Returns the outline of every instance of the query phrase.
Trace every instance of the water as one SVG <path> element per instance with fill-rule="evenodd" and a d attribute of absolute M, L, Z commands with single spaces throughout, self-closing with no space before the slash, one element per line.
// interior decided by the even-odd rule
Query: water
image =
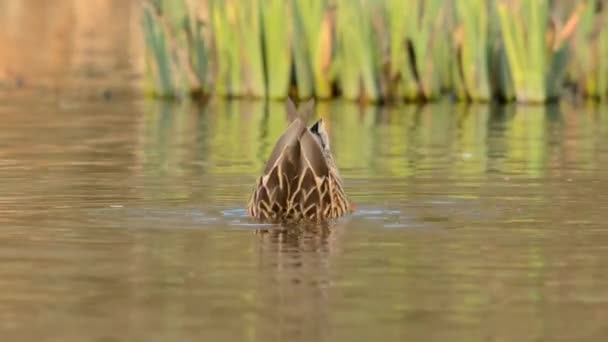
<path fill-rule="evenodd" d="M 316 109 L 329 125 L 332 147 L 356 212 L 328 226 L 288 231 L 258 224 L 245 216 L 244 206 L 256 177 L 286 122 L 282 103 L 238 102 L 213 102 L 208 106 L 173 105 L 136 100 L 75 99 L 58 101 L 52 97 L 3 95 L 0 110 L 0 332 L 5 340 L 20 341 L 275 341 L 284 340 L 313 341 L 423 340 L 428 341 L 600 341 L 608 335 L 608 226 L 608 172 L 603 166 L 608 160 L 606 108 L 561 106 L 548 108 L 433 105 L 424 107 L 406 106 L 391 109 L 365 108 L 342 102 L 322 103 Z"/>
<path fill-rule="evenodd" d="M 548 108 L 469 106 L 443 104 L 382 109 L 337 102 L 319 104 L 317 110 L 329 125 L 332 147 L 356 212 L 327 226 L 286 230 L 259 224 L 245 216 L 244 206 L 257 176 L 285 124 L 284 105 L 258 102 L 214 102 L 206 107 L 157 103 L 129 98 L 141 89 L 143 62 L 137 3 L 113 0 L 86 1 L 59 0 L 50 7 L 31 0 L 1 2 L 0 61 L 0 336 L 6 341 L 385 341 L 604 341 L 608 335 L 608 243 L 607 212 L 608 108 L 565 104 Z"/>

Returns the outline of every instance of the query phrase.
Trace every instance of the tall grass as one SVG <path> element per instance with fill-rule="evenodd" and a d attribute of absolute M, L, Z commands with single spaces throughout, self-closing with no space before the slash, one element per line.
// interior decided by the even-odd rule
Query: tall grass
<path fill-rule="evenodd" d="M 260 11 L 260 3 L 256 0 L 252 0 L 241 3 L 235 0 L 215 0 L 210 3 L 210 9 L 214 40 L 216 69 L 215 86 L 215 91 L 218 95 L 231 97 L 248 96 L 262 97 L 266 96 L 266 87 L 264 70 L 263 41 L 263 26 Z"/>
<path fill-rule="evenodd" d="M 503 41 L 505 45 L 516 97 L 519 101 L 528 102 L 543 102 L 559 97 L 565 74 L 565 67 L 568 56 L 566 28 L 560 30 L 550 14 L 549 2 L 545 0 L 507 1 L 498 2 L 498 10 Z"/>
<path fill-rule="evenodd" d="M 448 55 L 449 47 L 443 38 L 449 32 L 444 25 L 447 8 L 442 0 L 415 0 L 409 1 L 387 0 L 386 5 L 388 32 L 390 39 L 390 52 L 389 57 L 391 86 L 394 90 L 390 95 L 397 97 L 402 97 L 409 100 L 438 98 L 441 94 L 443 84 L 449 79 L 449 67 L 450 61 Z M 415 12 L 419 15 L 411 15 Z"/>
<path fill-rule="evenodd" d="M 271 98 L 282 99 L 286 97 L 289 89 L 289 85 L 292 60 L 291 45 L 292 29 L 291 10 L 288 1 L 282 0 L 260 0 L 261 4 L 264 29 L 264 34 L 266 69 L 267 86 L 268 94 Z"/>
<path fill-rule="evenodd" d="M 373 1 L 364 0 L 360 1 L 338 0 L 339 9 L 337 16 L 337 37 L 338 60 L 337 68 L 339 84 L 344 98 L 351 100 L 361 99 L 374 101 L 378 101 L 381 97 L 379 86 L 379 49 L 382 48 L 378 45 L 377 32 L 373 29 L 374 17 L 378 15 L 378 8 L 373 5 Z"/>
<path fill-rule="evenodd" d="M 154 94 L 162 96 L 182 96 L 187 93 L 200 92 L 207 82 L 207 47 L 202 35 L 202 23 L 194 19 L 189 15 L 187 6 L 184 0 L 171 1 L 167 0 L 156 0 L 145 3 L 142 20 L 146 44 L 148 48 L 146 55 L 146 68 L 148 72 L 148 89 Z"/>
<path fill-rule="evenodd" d="M 486 0 L 472 0 L 455 2 L 456 28 L 453 33 L 455 62 L 455 67 L 453 68 L 454 92 L 459 99 L 468 99 L 476 101 L 487 101 L 492 97 L 489 73 L 489 49 L 488 36 L 490 32 L 488 23 L 489 11 Z"/>
<path fill-rule="evenodd" d="M 449 94 L 462 101 L 487 101 L 497 99 L 512 101 L 542 103 L 558 99 L 567 83 L 580 95 L 598 99 L 608 99 L 608 20 L 605 8 L 600 10 L 600 0 L 577 0 L 567 4 L 548 0 L 407 0 L 175 0 L 145 0 L 142 19 L 146 42 L 148 87 L 154 95 L 177 96 L 193 92 L 226 97 L 249 97 L 283 99 L 291 92 L 301 98 L 315 97 L 325 99 L 338 96 L 355 101 L 373 101 L 434 100 Z M 204 8 L 208 15 L 204 19 L 196 6 Z"/>
<path fill-rule="evenodd" d="M 334 55 L 335 35 L 333 12 L 329 7 L 328 0 L 312 0 L 306 1 L 292 0 L 293 12 L 293 39 L 292 43 L 294 59 L 296 83 L 299 97 L 307 98 L 314 95 L 319 98 L 330 98 L 332 94 L 331 86 L 332 78 L 330 71 Z"/>
<path fill-rule="evenodd" d="M 600 0 L 591 0 L 581 5 L 581 17 L 580 22 L 574 36 L 571 46 L 573 63 L 570 64 L 570 72 L 571 80 L 584 95 L 602 100 L 608 100 L 608 12 L 604 10 L 598 13 L 598 6 L 600 6 Z"/>

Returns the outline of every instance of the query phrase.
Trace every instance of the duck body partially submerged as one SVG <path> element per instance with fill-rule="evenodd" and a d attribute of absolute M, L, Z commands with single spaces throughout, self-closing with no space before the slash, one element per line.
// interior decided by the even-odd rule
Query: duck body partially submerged
<path fill-rule="evenodd" d="M 268 221 L 320 221 L 340 217 L 350 211 L 350 206 L 344 191 L 342 181 L 329 148 L 329 139 L 321 118 L 308 128 L 306 124 L 312 115 L 314 107 L 314 100 L 310 100 L 297 111 L 294 103 L 288 98 L 287 103 L 287 112 L 290 123 L 275 145 L 262 174 L 257 181 L 247 207 L 248 214 L 254 217 Z"/>

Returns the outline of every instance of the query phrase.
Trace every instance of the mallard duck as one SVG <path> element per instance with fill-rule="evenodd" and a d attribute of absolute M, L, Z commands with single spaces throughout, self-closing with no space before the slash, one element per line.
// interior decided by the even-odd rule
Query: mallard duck
<path fill-rule="evenodd" d="M 290 123 L 276 143 L 262 174 L 257 181 L 255 188 L 249 200 L 247 212 L 253 217 L 273 221 L 318 221 L 340 217 L 350 210 L 350 205 L 344 192 L 341 178 L 330 151 L 329 139 L 322 119 L 318 120 L 307 129 L 306 124 L 313 112 L 314 106 L 313 98 L 296 110 L 294 102 L 287 98 L 287 112 Z"/>

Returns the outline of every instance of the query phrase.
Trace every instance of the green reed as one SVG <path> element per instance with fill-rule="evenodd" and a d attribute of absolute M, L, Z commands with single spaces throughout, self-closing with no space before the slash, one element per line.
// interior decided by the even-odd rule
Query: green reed
<path fill-rule="evenodd" d="M 455 67 L 453 68 L 454 76 L 454 92 L 459 99 L 470 99 L 474 101 L 486 101 L 491 99 L 491 88 L 489 74 L 489 52 L 488 39 L 489 29 L 488 16 L 489 12 L 486 0 L 471 0 L 467 1 L 455 1 L 455 7 L 456 21 L 457 25 L 453 37 L 454 41 Z"/>
<path fill-rule="evenodd" d="M 371 5 L 371 1 L 361 0 L 363 1 L 338 0 L 339 9 L 337 15 L 337 60 L 338 65 L 337 70 L 339 82 L 343 97 L 350 100 L 363 99 L 377 102 L 381 97 L 378 81 L 378 41 L 373 26 L 373 17 L 378 14 L 378 9 Z"/>
<path fill-rule="evenodd" d="M 326 99 L 338 94 L 347 99 L 371 101 L 435 100 L 450 92 L 459 100 L 475 101 L 501 100 L 542 103 L 559 98 L 566 79 L 585 95 L 598 98 L 608 98 L 608 46 L 607 11 L 596 11 L 598 0 L 577 0 L 573 6 L 548 0 L 428 0 L 263 0 L 146 0 L 143 9 L 142 23 L 146 42 L 146 72 L 150 91 L 157 96 L 178 96 L 193 92 L 229 97 L 247 97 L 283 99 L 290 93 L 302 98 L 314 97 Z"/>
<path fill-rule="evenodd" d="M 327 0 L 313 0 L 307 1 L 293 0 L 293 34 L 292 45 L 294 60 L 296 83 L 299 97 L 306 98 L 314 95 L 319 98 L 330 98 L 332 77 L 329 73 L 333 57 L 332 46 L 334 38 L 332 14 Z"/>
<path fill-rule="evenodd" d="M 262 3 L 257 0 L 252 0 L 241 2 L 234 0 L 215 0 L 210 2 L 212 27 L 211 31 L 215 48 L 216 75 L 215 82 L 215 92 L 221 96 L 228 97 L 265 97 L 268 93 L 265 69 L 264 44 L 264 24 L 261 8 Z"/>
<path fill-rule="evenodd" d="M 438 98 L 441 93 L 441 89 L 446 80 L 449 76 L 449 70 L 444 68 L 449 65 L 450 61 L 447 54 L 449 50 L 449 45 L 444 40 L 448 33 L 444 25 L 446 18 L 446 2 L 441 0 L 418 0 L 416 1 L 408 1 L 410 8 L 409 13 L 420 13 L 418 20 L 408 21 L 407 33 L 411 50 L 413 51 L 411 64 L 416 75 L 420 92 L 425 99 L 433 99 Z"/>
<path fill-rule="evenodd" d="M 231 1 L 213 1 L 211 4 L 211 18 L 214 40 L 216 68 L 215 83 L 215 92 L 221 96 L 225 97 L 240 96 L 244 94 L 241 78 L 241 71 L 243 67 L 241 61 L 241 53 L 242 45 L 238 43 L 241 39 L 239 32 L 239 24 L 238 20 L 242 18 L 236 14 L 237 8 L 235 3 Z"/>
<path fill-rule="evenodd" d="M 608 99 L 608 25 L 608 14 L 606 10 L 599 12 L 597 10 L 599 0 L 592 0 L 581 3 L 581 18 L 573 39 L 572 46 L 572 55 L 573 63 L 570 64 L 570 78 L 576 85 L 584 95 L 602 100 Z"/>
<path fill-rule="evenodd" d="M 296 77 L 296 84 L 299 96 L 306 98 L 310 97 L 314 95 L 314 79 L 312 69 L 312 55 L 308 41 L 310 36 L 316 33 L 310 31 L 317 28 L 320 23 L 318 19 L 321 13 L 320 1 L 303 2 L 293 1 L 292 5 L 294 16 L 293 30 L 294 30 L 293 36 L 294 38 L 292 42 L 295 73 Z M 317 27 L 310 27 L 308 23 L 317 24 Z M 305 19 L 302 17 L 308 17 Z"/>
<path fill-rule="evenodd" d="M 292 59 L 291 56 L 291 13 L 289 3 L 284 0 L 262 0 L 262 12 L 264 32 L 265 51 L 267 86 L 269 98 L 282 99 L 286 97 L 289 90 L 290 75 Z"/>
<path fill-rule="evenodd" d="M 498 2 L 494 1 L 487 2 L 489 16 L 488 35 L 488 67 L 490 71 L 488 72 L 489 82 L 491 89 L 491 94 L 492 98 L 497 98 L 505 102 L 510 102 L 516 100 L 515 91 L 507 54 L 507 50 L 503 41 L 502 42 L 501 24 L 498 19 Z"/>
<path fill-rule="evenodd" d="M 445 1 L 437 0 L 426 1 L 422 0 L 403 1 L 397 0 L 386 0 L 390 41 L 390 73 L 391 87 L 396 92 L 392 95 L 412 100 L 421 98 L 428 99 L 436 98 L 440 95 L 442 86 L 448 80 L 449 70 L 445 68 L 450 64 L 448 53 L 449 49 L 443 37 L 448 33 L 444 25 L 447 6 Z M 418 13 L 418 17 L 411 14 Z"/>
<path fill-rule="evenodd" d="M 386 0 L 386 9 L 388 25 L 388 31 L 390 38 L 390 43 L 388 79 L 390 80 L 390 91 L 393 96 L 415 99 L 418 95 L 418 87 L 416 78 L 411 68 L 411 59 L 409 55 L 408 42 L 406 31 L 407 21 L 403 19 L 408 14 L 409 6 L 407 1 L 393 0 Z"/>
<path fill-rule="evenodd" d="M 548 24 L 548 5 L 546 1 L 540 0 L 521 1 L 515 1 L 508 3 L 504 1 L 499 3 L 498 8 L 502 36 L 515 89 L 517 99 L 529 102 L 544 102 L 548 94 L 545 89 L 546 63 L 546 54 L 545 32 Z"/>
<path fill-rule="evenodd" d="M 564 82 L 568 52 L 567 38 L 570 34 L 568 24 L 561 30 L 557 25 L 550 12 L 549 0 L 531 0 L 527 1 L 499 1 L 498 6 L 498 12 L 501 25 L 502 36 L 508 59 L 512 82 L 513 80 L 516 99 L 522 102 L 544 102 L 558 98 Z M 573 16 L 578 14 L 573 12 Z"/>
<path fill-rule="evenodd" d="M 233 35 L 236 39 L 232 44 L 239 45 L 238 49 L 240 53 L 239 58 L 236 63 L 240 63 L 240 77 L 244 81 L 244 88 L 241 93 L 235 95 L 244 95 L 256 97 L 264 97 L 267 93 L 264 69 L 263 40 L 263 25 L 260 8 L 262 2 L 257 0 L 253 0 L 239 4 L 233 3 L 236 17 L 236 26 L 237 32 Z"/>
<path fill-rule="evenodd" d="M 202 32 L 202 23 L 194 19 L 189 13 L 189 8 L 184 0 L 171 1 L 165 0 L 156 0 L 145 2 L 142 22 L 145 39 L 148 50 L 146 56 L 146 65 L 150 92 L 159 96 L 181 96 L 185 94 L 203 92 L 207 79 L 207 48 Z"/>
<path fill-rule="evenodd" d="M 174 90 L 173 81 L 171 75 L 171 63 L 167 49 L 167 40 L 164 32 L 155 19 L 154 13 L 155 9 L 150 7 L 145 7 L 143 15 L 143 29 L 148 49 L 146 52 L 146 67 L 150 92 L 157 94 L 164 95 L 173 94 Z"/>

